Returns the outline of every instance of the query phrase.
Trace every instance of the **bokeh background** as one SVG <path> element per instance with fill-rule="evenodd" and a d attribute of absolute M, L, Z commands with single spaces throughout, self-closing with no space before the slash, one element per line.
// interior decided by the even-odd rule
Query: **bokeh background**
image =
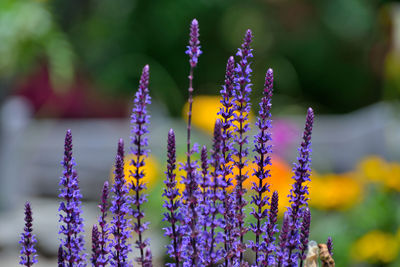
<path fill-rule="evenodd" d="M 274 151 L 271 184 L 280 192 L 282 211 L 287 204 L 284 199 L 290 187 L 291 167 L 296 158 L 307 106 L 313 106 L 316 116 L 313 144 L 313 172 L 310 186 L 312 214 L 311 239 L 321 243 L 331 236 L 334 242 L 334 257 L 338 266 L 400 266 L 400 86 L 400 4 L 395 1 L 332 0 L 328 1 L 312 0 L 201 0 L 197 1 L 181 0 L 1 0 L 0 5 L 0 255 L 3 266 L 15 266 L 18 261 L 18 236 L 23 227 L 23 202 L 31 200 L 34 211 L 34 227 L 38 238 L 39 266 L 54 266 L 58 240 L 58 187 L 65 130 L 72 129 L 75 147 L 74 151 L 84 199 L 84 217 L 88 233 L 98 214 L 97 207 L 103 182 L 111 179 L 112 167 L 117 141 L 122 136 L 129 143 L 129 116 L 141 69 L 146 64 L 150 64 L 152 105 L 150 144 L 152 152 L 146 166 L 149 200 L 147 216 L 151 222 L 150 235 L 155 259 L 160 265 L 164 258 L 161 213 L 167 132 L 172 126 L 177 132 L 179 160 L 184 158 L 188 60 L 184 52 L 188 39 L 189 23 L 194 17 L 199 20 L 203 53 L 195 73 L 194 142 L 209 145 L 227 58 L 235 54 L 247 28 L 254 31 L 253 95 L 253 114 L 256 114 L 266 70 L 269 66 L 275 71 L 275 90 L 272 102 Z"/>

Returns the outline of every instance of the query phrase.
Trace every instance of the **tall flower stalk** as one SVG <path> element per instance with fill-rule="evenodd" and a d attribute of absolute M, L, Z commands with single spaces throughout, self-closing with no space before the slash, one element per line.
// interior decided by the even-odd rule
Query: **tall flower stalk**
<path fill-rule="evenodd" d="M 207 234 L 207 228 L 209 224 L 209 218 L 210 210 L 209 203 L 210 197 L 210 193 L 209 189 L 210 185 L 209 168 L 208 155 L 207 147 L 203 145 L 201 152 L 201 179 L 198 180 L 200 180 L 199 185 L 201 189 L 201 201 L 200 199 L 199 204 L 201 207 L 201 221 L 203 233 Z M 207 245 L 207 242 L 204 244 Z"/>
<path fill-rule="evenodd" d="M 235 249 L 239 255 L 239 263 L 241 263 L 243 259 L 243 253 L 247 247 L 244 243 L 244 236 L 246 233 L 244 207 L 246 206 L 246 202 L 243 197 L 247 190 L 243 186 L 244 181 L 248 178 L 247 172 L 244 169 L 247 164 L 248 149 L 246 146 L 248 143 L 248 136 L 245 135 L 250 129 L 248 121 L 248 115 L 250 111 L 250 104 L 251 82 L 250 78 L 252 70 L 251 69 L 249 60 L 253 57 L 250 45 L 252 41 L 252 34 L 251 30 L 247 30 L 242 46 L 238 50 L 237 55 L 240 59 L 236 66 L 235 73 L 236 73 L 234 83 L 235 81 L 234 110 L 235 108 L 234 118 L 236 122 L 235 127 L 235 131 L 234 140 L 236 144 L 233 148 L 233 153 L 235 156 L 235 165 L 238 170 L 238 175 L 236 175 L 235 201 L 236 215 L 236 226 L 239 232 L 239 241 L 236 242 Z"/>
<path fill-rule="evenodd" d="M 20 236 L 21 238 L 19 242 L 21 244 L 21 248 L 20 253 L 21 254 L 20 259 L 21 259 L 19 264 L 28 267 L 30 267 L 34 265 L 34 263 L 37 263 L 37 256 L 35 247 L 34 247 L 37 242 L 35 235 L 31 232 L 33 231 L 32 224 L 33 221 L 32 212 L 31 206 L 29 202 L 25 202 L 25 222 L 24 231 Z"/>
<path fill-rule="evenodd" d="M 111 266 L 123 267 L 129 265 L 128 258 L 128 254 L 131 250 L 131 247 L 127 240 L 131 237 L 130 223 L 130 219 L 127 219 L 129 214 L 129 204 L 128 189 L 124 174 L 124 144 L 121 138 L 118 143 L 118 148 L 115 163 L 115 168 L 114 173 L 115 177 L 112 189 L 113 195 L 110 210 L 113 216 L 111 223 L 110 232 L 113 236 L 113 240 L 111 238 L 109 259 Z"/>
<path fill-rule="evenodd" d="M 271 111 L 270 113 L 271 105 L 271 101 L 273 90 L 273 70 L 269 68 L 266 74 L 263 95 L 260 104 L 260 109 L 256 124 L 259 132 L 255 137 L 254 142 L 255 147 L 253 151 L 257 153 L 253 162 L 257 164 L 257 168 L 254 172 L 254 174 L 258 179 L 258 184 L 254 182 L 251 189 L 257 194 L 252 196 L 251 204 L 255 205 L 256 208 L 253 207 L 251 212 L 257 223 L 255 224 L 251 224 L 251 229 L 255 236 L 255 242 L 251 241 L 250 244 L 251 249 L 255 252 L 255 262 L 256 266 L 260 266 L 263 258 L 260 252 L 264 250 L 266 243 L 260 241 L 261 234 L 266 231 L 266 225 L 263 221 L 268 216 L 268 209 L 266 209 L 269 199 L 266 193 L 270 192 L 268 183 L 266 183 L 266 179 L 270 176 L 268 165 L 271 165 L 271 159 L 270 155 L 272 151 L 272 145 L 270 144 L 271 136 L 270 130 L 271 126 Z"/>
<path fill-rule="evenodd" d="M 64 253 L 62 245 L 60 243 L 58 250 L 57 257 L 58 255 L 57 260 L 57 264 L 58 262 L 57 266 L 60 267 L 65 267 L 64 255 L 63 255 Z"/>
<path fill-rule="evenodd" d="M 168 264 L 168 266 L 173 267 L 174 266 L 179 267 L 181 262 L 182 254 L 181 248 L 182 244 L 183 228 L 177 223 L 182 220 L 182 215 L 180 211 L 181 204 L 181 200 L 179 198 L 180 194 L 177 187 L 176 174 L 175 175 L 176 167 L 176 150 L 175 133 L 171 128 L 168 133 L 167 150 L 167 164 L 166 179 L 164 182 L 166 186 L 164 190 L 163 196 L 167 198 L 163 206 L 169 211 L 164 214 L 164 221 L 168 221 L 171 226 L 164 228 L 165 235 L 171 238 L 171 243 L 167 247 L 167 251 L 171 258 L 175 260 L 175 264 Z"/>
<path fill-rule="evenodd" d="M 287 263 L 288 259 L 287 254 L 287 245 L 290 228 L 290 221 L 291 219 L 289 213 L 285 212 L 279 237 L 279 241 L 278 246 L 276 253 L 276 258 L 278 267 L 285 266 L 289 266 Z"/>
<path fill-rule="evenodd" d="M 98 259 L 100 256 L 101 249 L 100 248 L 100 234 L 97 225 L 93 225 L 92 230 L 92 253 L 91 260 L 90 258 L 93 267 L 97 267 L 101 265 L 98 264 Z"/>
<path fill-rule="evenodd" d="M 279 197 L 277 191 L 274 191 L 271 198 L 270 202 L 270 206 L 268 218 L 267 230 L 265 235 L 263 236 L 264 240 L 264 259 L 262 263 L 263 264 L 267 266 L 273 266 L 277 263 L 273 254 L 277 249 L 277 248 L 274 243 L 276 239 L 275 234 L 279 231 L 277 228 L 278 206 Z"/>
<path fill-rule="evenodd" d="M 103 186 L 101 200 L 99 206 L 101 214 L 98 220 L 99 226 L 100 227 L 99 234 L 99 244 L 100 248 L 99 257 L 97 258 L 97 262 L 98 266 L 106 266 L 109 260 L 108 256 L 109 250 L 108 244 L 110 240 L 109 239 L 109 226 L 106 221 L 108 205 L 109 185 L 110 184 L 106 181 Z"/>
<path fill-rule="evenodd" d="M 81 200 L 82 196 L 80 192 L 77 172 L 74 168 L 75 164 L 74 158 L 72 156 L 72 135 L 70 130 L 67 130 L 65 138 L 64 151 L 64 158 L 61 163 L 64 169 L 59 185 L 62 186 L 59 196 L 62 200 L 59 207 L 60 215 L 59 221 L 62 222 L 59 233 L 64 237 L 60 239 L 63 251 L 63 259 L 67 267 L 80 266 L 86 266 L 85 259 L 87 255 L 82 252 L 84 251 L 83 220 L 81 217 Z"/>
<path fill-rule="evenodd" d="M 303 218 L 300 231 L 300 248 L 299 246 L 300 252 L 300 267 L 304 266 L 303 265 L 303 262 L 306 258 L 306 252 L 309 240 L 309 234 L 311 219 L 311 215 L 310 211 L 307 207 L 303 212 Z"/>
<path fill-rule="evenodd" d="M 235 64 L 234 59 L 231 55 L 227 61 L 225 79 L 225 83 L 222 87 L 220 93 L 222 97 L 221 102 L 221 107 L 218 113 L 222 118 L 221 123 L 221 181 L 220 185 L 222 192 L 221 200 L 223 203 L 223 223 L 221 226 L 224 232 L 223 238 L 224 244 L 224 266 L 228 266 L 233 255 L 232 251 L 232 247 L 234 239 L 234 215 L 233 211 L 234 197 L 228 194 L 228 188 L 232 186 L 232 180 L 229 176 L 232 172 L 232 139 L 233 113 L 234 111 L 233 100 L 235 84 L 234 85 Z"/>
<path fill-rule="evenodd" d="M 301 243 L 299 230 L 301 226 L 301 219 L 303 215 L 303 207 L 308 205 L 307 203 L 308 199 L 307 195 L 309 194 L 308 187 L 305 183 L 311 181 L 309 177 L 311 170 L 311 137 L 314 118 L 314 112 L 310 107 L 307 113 L 305 127 L 303 135 L 303 140 L 299 149 L 298 163 L 296 163 L 293 169 L 294 173 L 294 182 L 290 191 L 289 198 L 290 206 L 287 211 L 290 215 L 291 218 L 289 227 L 290 229 L 288 240 L 288 255 L 287 257 L 289 265 L 298 261 L 299 254 L 296 250 L 298 249 Z"/>
<path fill-rule="evenodd" d="M 149 245 L 148 240 L 144 240 L 143 233 L 148 227 L 149 222 L 143 222 L 142 220 L 145 215 L 143 211 L 143 205 L 147 200 L 147 195 L 143 194 L 143 192 L 146 188 L 146 183 L 142 180 L 145 175 L 143 169 L 145 165 L 145 159 L 148 155 L 148 136 L 147 138 L 149 119 L 150 117 L 147 113 L 147 105 L 151 104 L 151 99 L 149 95 L 149 67 L 147 64 L 143 69 L 139 84 L 139 87 L 135 97 L 133 110 L 131 118 L 132 131 L 131 132 L 131 153 L 135 156 L 131 161 L 131 163 L 134 167 L 134 171 L 130 174 L 133 178 L 131 188 L 135 194 L 132 198 L 132 215 L 136 220 L 134 223 L 133 229 L 139 237 L 136 242 L 136 248 L 138 248 L 140 252 L 140 256 L 136 260 L 140 265 L 145 266 L 152 264 L 145 258 L 145 248 Z"/>
<path fill-rule="evenodd" d="M 198 240 L 199 231 L 197 225 L 198 218 L 197 203 L 198 196 L 197 183 L 197 175 L 196 171 L 197 167 L 197 163 L 190 158 L 195 151 L 196 153 L 196 147 L 192 148 L 191 143 L 191 125 L 192 115 L 193 93 L 193 72 L 198 62 L 198 58 L 201 54 L 199 36 L 199 28 L 198 21 L 195 19 L 191 22 L 190 31 L 189 45 L 186 52 L 189 56 L 190 70 L 189 77 L 188 100 L 189 105 L 187 131 L 187 151 L 186 166 L 183 167 L 186 172 L 186 177 L 184 177 L 185 190 L 183 196 L 185 207 L 184 223 L 188 226 L 187 236 L 189 236 L 188 245 L 186 245 L 186 258 L 188 261 L 188 266 L 196 266 L 198 262 L 199 252 L 197 248 L 197 244 L 201 240 Z"/>
<path fill-rule="evenodd" d="M 209 206 L 210 226 L 209 234 L 207 236 L 207 245 L 205 249 L 210 250 L 206 252 L 206 258 L 205 262 L 207 266 L 212 266 L 218 262 L 221 257 L 221 250 L 216 248 L 217 241 L 222 239 L 221 233 L 216 233 L 216 227 L 223 227 L 221 219 L 216 217 L 221 210 L 221 203 L 223 200 L 223 193 L 220 188 L 220 184 L 222 184 L 220 176 L 222 171 L 221 169 L 222 165 L 221 142 L 222 137 L 221 134 L 221 121 L 217 119 L 214 127 L 213 144 L 210 161 L 211 169 L 210 173 L 211 179 L 209 184 L 210 188 L 209 200 L 205 204 Z"/>

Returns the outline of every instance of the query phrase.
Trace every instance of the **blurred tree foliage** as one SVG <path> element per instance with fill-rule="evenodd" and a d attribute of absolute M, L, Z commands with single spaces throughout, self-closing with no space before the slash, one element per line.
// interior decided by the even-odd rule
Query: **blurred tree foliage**
<path fill-rule="evenodd" d="M 74 73 L 74 55 L 67 37 L 59 27 L 47 5 L 39 1 L 11 0 L 0 1 L 0 78 L 2 86 L 8 86 L 15 77 L 28 72 L 41 61 L 45 58 L 49 66 L 50 76 L 55 88 L 62 88 L 63 83 L 68 83 L 72 80 Z M 3 94 L 7 90 L 1 90 Z"/>
<path fill-rule="evenodd" d="M 189 24 L 193 17 L 199 20 L 203 53 L 195 76 L 196 94 L 217 94 L 223 82 L 226 61 L 229 56 L 235 53 L 242 40 L 245 30 L 250 27 L 254 32 L 254 95 L 259 95 L 262 89 L 265 71 L 269 67 L 274 68 L 276 76 L 276 96 L 274 101 L 281 106 L 286 104 L 287 110 L 297 106 L 313 105 L 319 112 L 347 112 L 380 100 L 382 96 L 382 71 L 390 40 L 390 30 L 383 31 L 384 19 L 389 20 L 388 14 L 382 16 L 380 0 L 332 0 L 328 1 L 312 0 L 252 0 L 248 1 L 230 0 L 83 0 L 23 1 L 18 2 L 41 7 L 46 6 L 40 19 L 48 19 L 52 36 L 62 36 L 63 44 L 54 48 L 53 58 L 65 54 L 70 43 L 77 55 L 76 68 L 94 82 L 96 87 L 111 94 L 130 95 L 134 92 L 143 64 L 150 63 L 152 97 L 163 100 L 172 114 L 180 114 L 182 106 L 186 99 L 188 64 L 188 59 L 184 52 L 188 40 Z M 0 18 L 6 11 L 2 8 L 0 12 Z M 9 6 L 15 1 L 6 0 Z M 286 112 L 282 109 L 274 113 Z M 4 21 L 1 27 L 6 28 Z"/>

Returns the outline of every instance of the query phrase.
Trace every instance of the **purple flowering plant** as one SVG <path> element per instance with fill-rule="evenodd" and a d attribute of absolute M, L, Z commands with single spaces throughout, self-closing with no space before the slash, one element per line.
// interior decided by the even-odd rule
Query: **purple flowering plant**
<path fill-rule="evenodd" d="M 232 55 L 227 61 L 225 79 L 221 92 L 221 105 L 215 125 L 211 149 L 203 146 L 200 153 L 197 145 L 192 143 L 191 138 L 194 71 L 199 62 L 199 57 L 202 53 L 199 38 L 199 22 L 195 19 L 191 22 L 189 43 L 187 50 L 190 65 L 188 95 L 189 108 L 188 112 L 186 161 L 178 167 L 186 174 L 182 176 L 183 192 L 178 189 L 175 131 L 171 129 L 167 134 L 167 159 L 164 183 L 164 235 L 171 240 L 164 250 L 170 258 L 165 266 L 307 266 L 307 255 L 311 218 L 311 213 L 308 207 L 308 186 L 311 169 L 311 138 L 315 112 L 310 107 L 307 112 L 306 122 L 298 157 L 293 169 L 293 185 L 288 196 L 290 205 L 284 215 L 280 230 L 278 223 L 278 202 L 280 197 L 276 191 L 271 193 L 269 183 L 272 148 L 271 141 L 271 112 L 273 88 L 273 69 L 267 69 L 264 88 L 255 125 L 257 132 L 253 139 L 253 145 L 249 144 L 250 121 L 248 117 L 250 110 L 252 42 L 253 35 L 250 29 L 246 31 L 243 43 L 236 54 L 237 63 Z M 149 77 L 150 69 L 147 64 L 143 69 L 135 99 L 131 119 L 131 142 L 130 151 L 134 156 L 130 163 L 133 167 L 129 184 L 124 174 L 124 143 L 121 138 L 118 143 L 113 184 L 104 183 L 99 206 L 100 213 L 97 224 L 92 226 L 90 258 L 85 251 L 79 182 L 72 153 L 72 134 L 69 129 L 66 133 L 62 165 L 64 169 L 61 179 L 59 218 L 60 223 L 58 255 L 58 266 L 64 267 L 83 266 L 153 266 L 152 255 L 148 241 L 142 234 L 148 227 L 143 206 L 147 199 L 144 167 L 149 154 L 148 141 L 150 117 L 146 107 L 151 104 L 149 92 Z M 27 202 L 25 206 L 25 227 L 21 237 L 21 265 L 32 266 L 37 262 L 36 241 L 33 231 L 32 206 Z M 245 200 L 246 190 L 242 184 L 251 175 L 245 171 L 250 159 L 249 149 L 254 152 L 253 162 L 257 165 L 252 174 L 259 179 L 251 184 L 250 203 Z M 138 256 L 133 263 L 128 256 L 136 248 Z M 333 246 L 331 237 L 326 243 L 331 254 Z M 200 163 L 193 159 L 196 153 L 200 154 Z M 134 234 L 136 240 L 132 249 L 131 239 Z M 251 224 L 245 217 L 249 215 L 253 219 Z M 231 178 L 235 167 L 237 171 L 236 177 Z"/>

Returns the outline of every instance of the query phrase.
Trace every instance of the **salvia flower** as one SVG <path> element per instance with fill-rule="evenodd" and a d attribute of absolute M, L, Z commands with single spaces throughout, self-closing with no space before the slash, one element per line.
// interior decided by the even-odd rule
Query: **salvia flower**
<path fill-rule="evenodd" d="M 57 258 L 58 262 L 57 260 L 58 263 L 58 267 L 64 267 L 65 265 L 64 257 L 64 253 L 62 245 L 60 243 L 58 251 L 58 260 Z"/>
<path fill-rule="evenodd" d="M 308 242 L 311 219 L 311 214 L 309 208 L 305 208 L 303 214 L 303 219 L 300 231 L 300 247 L 299 245 L 300 253 L 300 265 L 302 266 L 303 261 L 306 259 L 306 251 L 308 246 Z"/>
<path fill-rule="evenodd" d="M 199 27 L 197 19 L 193 19 L 191 23 L 190 29 L 190 33 L 189 46 L 187 46 L 187 49 L 186 54 L 188 54 L 190 58 L 190 63 L 191 67 L 196 67 L 196 66 L 198 62 L 198 58 L 202 52 L 200 49 L 201 48 L 199 38 Z"/>
<path fill-rule="evenodd" d="M 300 219 L 302 218 L 303 210 L 302 206 L 307 206 L 308 194 L 308 187 L 305 183 L 310 180 L 309 176 L 311 171 L 311 137 L 314 118 L 314 111 L 309 107 L 307 114 L 305 128 L 303 135 L 303 140 L 299 149 L 299 154 L 298 161 L 293 168 L 294 174 L 293 178 L 294 182 L 288 196 L 291 204 L 288 208 L 291 217 L 290 234 L 288 239 L 289 255 L 289 263 L 297 261 L 298 253 L 294 251 L 300 247 L 300 236 L 299 232 L 300 226 Z"/>
<path fill-rule="evenodd" d="M 224 199 L 224 195 L 220 188 L 220 184 L 222 184 L 220 176 L 222 174 L 221 165 L 222 167 L 221 140 L 222 139 L 221 132 L 221 124 L 220 120 L 216 120 L 214 128 L 213 143 L 213 147 L 211 153 L 210 164 L 212 168 L 210 172 L 211 179 L 209 184 L 210 188 L 209 200 L 205 203 L 209 208 L 210 224 L 210 228 L 209 235 L 207 235 L 207 243 L 205 247 L 205 262 L 207 266 L 211 266 L 217 263 L 221 257 L 222 253 L 221 249 L 216 249 L 216 243 L 224 238 L 221 233 L 216 233 L 216 227 L 223 227 L 223 223 L 221 219 L 216 217 L 222 210 L 222 202 Z"/>
<path fill-rule="evenodd" d="M 196 266 L 199 259 L 199 252 L 197 247 L 202 242 L 199 238 L 198 215 L 198 203 L 199 195 L 198 184 L 197 161 L 192 161 L 191 155 L 197 152 L 197 145 L 191 146 L 191 123 L 192 115 L 193 93 L 193 71 L 198 61 L 198 57 L 201 53 L 199 43 L 198 23 L 196 19 L 194 19 L 191 25 L 189 45 L 186 53 L 189 54 L 190 60 L 190 66 L 188 96 L 189 109 L 188 112 L 187 135 L 187 141 L 186 164 L 182 165 L 180 168 L 186 172 L 186 176 L 182 177 L 182 181 L 185 185 L 185 189 L 183 193 L 183 204 L 182 208 L 183 218 L 182 224 L 187 225 L 185 233 L 187 233 L 183 239 L 184 252 L 183 256 L 186 260 L 184 264 L 186 266 Z"/>
<path fill-rule="evenodd" d="M 308 110 L 303 138 L 299 151 L 298 162 L 294 165 L 293 185 L 288 196 L 290 205 L 285 213 L 280 231 L 277 224 L 279 196 L 276 190 L 269 199 L 269 184 L 271 157 L 271 100 L 273 88 L 273 71 L 269 68 L 266 74 L 263 94 L 256 123 L 257 131 L 254 142 L 254 162 L 256 166 L 252 173 L 257 179 L 252 185 L 251 214 L 254 218 L 249 228 L 255 238 L 246 247 L 244 236 L 249 229 L 245 223 L 246 190 L 243 184 L 248 177 L 247 164 L 249 159 L 248 142 L 251 85 L 252 32 L 248 29 L 243 42 L 236 55 L 239 59 L 235 65 L 234 57 L 229 57 L 226 67 L 225 82 L 220 92 L 222 106 L 218 112 L 219 118 L 215 123 L 212 147 L 209 154 L 205 145 L 201 150 L 200 159 L 201 167 L 195 159 L 200 147 L 191 141 L 191 127 L 193 96 L 193 73 L 201 53 L 198 22 L 195 18 L 191 23 L 189 45 L 186 52 L 190 58 L 188 98 L 189 103 L 185 162 L 181 163 L 183 192 L 178 189 L 176 173 L 176 145 L 175 134 L 172 128 L 168 133 L 165 187 L 163 194 L 165 211 L 163 220 L 167 224 L 163 234 L 171 239 L 166 248 L 172 262 L 165 264 L 170 267 L 203 267 L 222 266 L 227 267 L 298 266 L 302 267 L 308 242 L 311 216 L 307 203 L 311 156 L 311 136 L 314 116 L 312 108 Z M 151 100 L 149 93 L 149 68 L 147 64 L 143 69 L 135 99 L 131 120 L 131 152 L 134 158 L 128 162 L 134 167 L 129 173 L 132 183 L 127 183 L 124 172 L 124 143 L 120 138 L 115 161 L 114 182 L 110 190 L 108 182 L 104 183 L 101 199 L 99 204 L 100 214 L 98 221 L 92 228 L 92 251 L 89 263 L 93 266 L 106 266 L 129 267 L 134 266 L 128 255 L 132 250 L 130 240 L 134 231 L 136 235 L 135 242 L 139 257 L 134 260 L 143 267 L 153 267 L 152 256 L 148 240 L 144 240 L 144 232 L 149 226 L 144 220 L 143 205 L 147 202 L 145 176 L 145 162 L 148 156 L 148 128 L 150 116 L 146 112 Z M 63 166 L 64 170 L 60 183 L 61 187 L 60 220 L 61 224 L 59 232 L 61 243 L 58 248 L 58 267 L 85 267 L 83 224 L 81 216 L 81 196 L 72 151 L 72 135 L 69 129 L 65 137 Z M 30 203 L 25 204 L 25 227 L 21 237 L 21 265 L 31 266 L 36 262 L 35 237 L 32 233 L 32 213 Z M 245 261 L 243 255 L 248 247 L 255 252 L 255 259 L 250 263 Z M 328 250 L 332 254 L 332 239 L 328 238 L 327 244 Z M 112 219 L 107 223 L 108 208 Z M 232 182 L 233 174 L 237 171 L 235 175 L 235 188 Z M 109 193 L 111 202 L 110 208 L 108 203 Z"/>
<path fill-rule="evenodd" d="M 210 193 L 209 189 L 211 181 L 210 180 L 209 173 L 208 154 L 207 147 L 203 145 L 201 152 L 201 179 L 199 179 L 199 185 L 201 189 L 201 198 L 199 202 L 199 205 L 201 205 L 201 218 L 200 216 L 201 223 L 203 227 L 203 232 L 207 234 L 207 227 L 209 223 L 209 219 L 210 209 L 209 205 L 210 197 Z"/>
<path fill-rule="evenodd" d="M 164 221 L 168 221 L 171 226 L 164 228 L 165 235 L 171 238 L 171 243 L 167 247 L 167 251 L 171 258 L 175 260 L 175 264 L 169 264 L 170 267 L 174 266 L 179 267 L 181 260 L 181 248 L 182 242 L 183 230 L 178 223 L 182 220 L 182 216 L 180 211 L 181 203 L 179 198 L 180 194 L 177 187 L 176 174 L 175 175 L 176 167 L 176 154 L 175 133 L 171 128 L 168 133 L 167 152 L 167 164 L 166 179 L 164 182 L 166 186 L 164 190 L 163 196 L 167 198 L 163 206 L 169 211 L 164 214 Z"/>
<path fill-rule="evenodd" d="M 259 132 L 255 137 L 254 142 L 255 147 L 253 151 L 257 153 L 253 162 L 257 164 L 257 168 L 254 172 L 254 174 L 258 179 L 258 184 L 254 182 L 251 189 L 257 194 L 252 196 L 251 203 L 255 205 L 256 209 L 253 207 L 251 213 L 253 215 L 257 222 L 256 224 L 251 224 L 251 229 L 255 235 L 255 242 L 251 241 L 250 246 L 255 253 L 256 265 L 259 266 L 263 256 L 258 254 L 265 247 L 265 243 L 259 241 L 261 234 L 265 232 L 265 225 L 263 222 L 268 215 L 268 211 L 265 207 L 268 203 L 269 199 L 266 193 L 270 191 L 268 182 L 266 184 L 266 178 L 270 177 L 268 165 L 271 165 L 271 159 L 270 154 L 272 151 L 271 144 L 267 144 L 271 139 L 271 132 L 270 134 L 271 122 L 270 117 L 271 101 L 273 86 L 273 74 L 272 69 L 268 69 L 265 80 L 263 96 L 260 103 L 260 109 L 256 124 Z"/>
<path fill-rule="evenodd" d="M 128 266 L 128 254 L 131 250 L 131 247 L 127 240 L 131 237 L 130 223 L 130 219 L 127 219 L 129 214 L 129 209 L 128 186 L 127 188 L 123 170 L 124 162 L 124 144 L 121 138 L 118 143 L 118 148 L 116 157 L 114 175 L 115 173 L 114 183 L 112 189 L 113 195 L 110 210 L 113 216 L 110 225 L 110 234 L 114 235 L 111 240 L 110 247 L 109 259 L 111 266 Z"/>
<path fill-rule="evenodd" d="M 61 243 L 63 247 L 63 258 L 68 266 L 86 266 L 85 259 L 87 255 L 82 252 L 84 251 L 83 220 L 81 217 L 81 200 L 82 196 L 80 192 L 77 171 L 73 168 L 76 165 L 72 156 L 72 135 L 70 130 L 67 130 L 64 148 L 64 159 L 61 163 L 64 168 L 63 175 L 60 180 L 61 192 L 58 196 L 63 200 L 60 204 L 59 209 L 60 213 L 60 217 L 59 221 L 62 222 L 59 233 L 63 236 Z"/>
<path fill-rule="evenodd" d="M 105 181 L 103 186 L 102 193 L 101 202 L 99 205 L 100 210 L 101 214 L 98 220 L 99 226 L 100 227 L 99 234 L 99 242 L 100 250 L 99 257 L 97 257 L 97 262 L 98 266 L 104 266 L 108 264 L 109 258 L 108 259 L 109 248 L 108 244 L 110 240 L 109 239 L 109 226 L 106 221 L 108 205 L 109 185 L 107 181 Z"/>
<path fill-rule="evenodd" d="M 290 219 L 291 221 L 290 215 L 286 212 L 285 211 L 283 221 L 282 223 L 281 232 L 279 236 L 279 247 L 277 248 L 276 257 L 278 265 L 279 266 L 287 266 L 288 258 L 288 254 L 287 247 L 288 237 L 290 229 Z"/>
<path fill-rule="evenodd" d="M 326 242 L 328 250 L 331 256 L 333 256 L 333 242 L 331 237 L 328 237 L 327 242 Z"/>
<path fill-rule="evenodd" d="M 32 226 L 33 219 L 31 206 L 29 202 L 25 202 L 25 224 L 24 231 L 20 236 L 21 238 L 19 242 L 21 244 L 20 259 L 20 265 L 26 266 L 28 267 L 33 266 L 34 263 L 37 263 L 37 256 L 35 247 L 34 247 L 36 243 L 37 242 L 34 234 L 32 234 L 33 229 Z"/>
<path fill-rule="evenodd" d="M 289 196 L 291 204 L 290 211 L 293 218 L 297 215 L 299 210 L 303 205 L 307 205 L 308 186 L 303 184 L 308 181 L 311 181 L 309 177 L 311 170 L 311 137 L 313 125 L 314 118 L 314 114 L 313 110 L 309 107 L 307 114 L 305 128 L 303 136 L 303 140 L 300 147 L 299 152 L 298 163 L 295 163 L 293 180 L 295 180 Z"/>
<path fill-rule="evenodd" d="M 99 233 L 97 225 L 93 225 L 92 230 L 92 251 L 91 262 L 94 267 L 100 266 L 97 259 L 100 257 L 101 250 L 100 245 L 100 233 Z"/>
<path fill-rule="evenodd" d="M 221 124 L 221 163 L 222 167 L 221 172 L 221 182 L 220 184 L 223 196 L 222 195 L 223 208 L 222 212 L 223 216 L 224 242 L 224 250 L 225 266 L 228 266 L 232 253 L 232 244 L 236 237 L 231 231 L 234 227 L 235 222 L 233 212 L 234 196 L 228 194 L 227 188 L 232 187 L 232 180 L 229 176 L 232 172 L 232 163 L 231 165 L 232 157 L 232 132 L 231 128 L 233 125 L 233 113 L 234 111 L 233 100 L 235 85 L 234 81 L 235 69 L 235 64 L 234 59 L 231 55 L 227 61 L 225 79 L 225 83 L 220 92 L 222 97 L 221 102 L 222 105 L 218 113 L 222 117 Z"/>
<path fill-rule="evenodd" d="M 249 60 L 253 57 L 250 45 L 252 41 L 252 34 L 251 30 L 247 30 L 242 46 L 238 50 L 237 55 L 240 59 L 235 69 L 235 78 L 234 109 L 235 131 L 234 139 L 236 146 L 233 147 L 233 153 L 236 157 L 235 161 L 235 165 L 238 170 L 238 174 L 236 177 L 235 200 L 236 216 L 236 227 L 238 227 L 239 235 L 240 240 L 235 244 L 235 249 L 239 255 L 239 262 L 242 262 L 243 257 L 243 253 L 246 247 L 244 243 L 244 236 L 247 231 L 244 221 L 245 218 L 244 209 L 246 202 L 243 197 L 246 192 L 246 188 L 243 188 L 243 182 L 249 177 L 243 168 L 247 165 L 248 148 L 246 146 L 248 142 L 248 137 L 246 134 L 250 129 L 248 121 L 248 115 L 250 111 L 250 104 L 251 82 L 250 78 L 252 70 L 251 69 Z"/>
<path fill-rule="evenodd" d="M 276 250 L 277 248 L 274 243 L 276 239 L 274 236 L 279 230 L 277 228 L 278 205 L 279 198 L 278 193 L 279 192 L 275 191 L 274 191 L 271 198 L 270 205 L 269 215 L 268 218 L 267 231 L 266 235 L 263 236 L 264 240 L 264 259 L 262 263 L 267 266 L 271 266 L 275 264 L 275 258 L 273 254 Z"/>
<path fill-rule="evenodd" d="M 152 253 L 150 249 L 151 248 L 147 248 L 145 254 L 145 258 L 143 263 L 143 267 L 153 267 L 152 260 Z"/>
<path fill-rule="evenodd" d="M 199 259 L 199 247 L 201 242 L 199 232 L 200 234 L 200 225 L 198 224 L 199 218 L 198 218 L 201 213 L 199 202 L 201 198 L 201 193 L 198 187 L 199 176 L 196 170 L 198 168 L 197 161 L 192 161 L 190 156 L 188 156 L 187 163 L 180 168 L 186 172 L 186 176 L 182 176 L 182 181 L 186 187 L 183 192 L 182 215 L 183 219 L 180 224 L 185 225 L 185 235 L 183 238 L 182 246 L 183 256 L 185 260 L 184 262 L 184 266 L 197 266 Z M 195 146 L 186 154 L 190 155 L 197 151 L 197 146 Z"/>
<path fill-rule="evenodd" d="M 148 240 L 144 240 L 143 233 L 148 227 L 149 222 L 142 222 L 145 215 L 143 211 L 143 205 L 147 200 L 147 195 L 143 194 L 143 192 L 146 188 L 146 183 L 143 182 L 144 174 L 143 168 L 145 164 L 145 159 L 148 154 L 148 136 L 147 138 L 149 119 L 150 117 L 147 113 L 147 107 L 151 102 L 148 89 L 149 83 L 149 67 L 147 64 L 143 69 L 139 84 L 139 87 L 135 97 L 131 120 L 132 127 L 131 138 L 131 153 L 135 156 L 131 161 L 131 165 L 134 165 L 134 170 L 129 174 L 134 178 L 130 188 L 136 193 L 132 198 L 132 215 L 135 219 L 133 230 L 137 233 L 138 237 L 136 242 L 136 246 L 140 251 L 140 257 L 135 260 L 143 266 L 145 259 L 145 249 L 148 244 Z"/>

